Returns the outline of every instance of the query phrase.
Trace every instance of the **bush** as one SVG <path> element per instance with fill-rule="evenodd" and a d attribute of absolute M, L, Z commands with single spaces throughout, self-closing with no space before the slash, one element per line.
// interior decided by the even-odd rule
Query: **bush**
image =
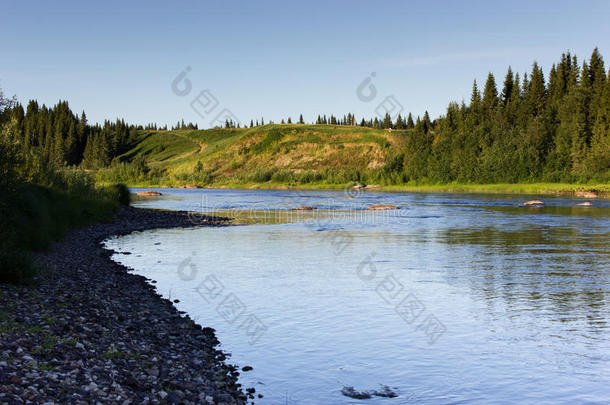
<path fill-rule="evenodd" d="M 122 205 L 126 205 L 126 206 L 130 205 L 131 201 L 131 194 L 127 186 L 123 184 L 117 184 L 110 186 L 106 187 L 105 190 L 106 198 L 112 201 L 115 201 Z"/>
<path fill-rule="evenodd" d="M 280 183 L 289 183 L 294 181 L 294 175 L 290 170 L 286 169 L 281 169 L 274 173 L 271 178 L 272 181 Z"/>
<path fill-rule="evenodd" d="M 248 180 L 254 182 L 260 183 L 267 182 L 271 180 L 275 170 L 271 168 L 267 169 L 268 168 L 258 168 L 254 173 L 249 176 L 248 175 Z"/>
<path fill-rule="evenodd" d="M 91 191 L 91 195 L 83 195 L 68 193 L 45 187 L 28 184 L 23 184 L 10 191 L 0 194 L 0 225 L 3 235 L 0 245 L 0 282 L 22 282 L 31 277 L 35 271 L 27 256 L 28 251 L 46 249 L 52 241 L 58 239 L 69 229 L 111 219 L 121 199 L 125 202 L 125 193 L 129 191 L 123 186 L 115 186 Z"/>

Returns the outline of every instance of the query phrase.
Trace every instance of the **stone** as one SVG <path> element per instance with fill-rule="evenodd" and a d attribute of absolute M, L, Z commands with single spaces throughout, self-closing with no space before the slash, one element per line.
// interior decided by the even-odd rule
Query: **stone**
<path fill-rule="evenodd" d="M 399 207 L 393 205 L 387 204 L 377 204 L 368 207 L 367 210 L 392 210 L 399 209 Z"/>
<path fill-rule="evenodd" d="M 293 208 L 290 210 L 299 211 L 311 211 L 316 209 L 316 207 L 310 206 L 300 206 Z"/>
<path fill-rule="evenodd" d="M 159 196 L 163 195 L 160 192 L 152 190 L 148 190 L 146 191 L 142 191 L 137 193 L 138 196 L 145 197 Z"/>

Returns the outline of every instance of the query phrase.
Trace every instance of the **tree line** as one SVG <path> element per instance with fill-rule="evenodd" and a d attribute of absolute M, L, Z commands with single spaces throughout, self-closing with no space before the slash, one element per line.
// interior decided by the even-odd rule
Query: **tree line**
<path fill-rule="evenodd" d="M 493 74 L 488 75 L 482 93 L 475 80 L 469 104 L 450 103 L 445 115 L 429 126 L 422 121 L 405 140 L 401 170 L 408 180 L 428 180 L 438 182 L 456 181 L 485 183 L 531 181 L 535 180 L 568 182 L 590 180 L 608 181 L 610 177 L 610 74 L 606 72 L 603 59 L 596 47 L 588 61 L 578 62 L 577 57 L 565 52 L 559 62 L 553 65 L 546 81 L 541 67 L 535 62 L 530 73 L 514 74 L 509 66 L 499 91 Z"/>

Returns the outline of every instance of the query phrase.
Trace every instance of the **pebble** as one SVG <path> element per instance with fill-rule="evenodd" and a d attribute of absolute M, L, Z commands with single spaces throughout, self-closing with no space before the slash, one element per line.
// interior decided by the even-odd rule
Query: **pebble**
<path fill-rule="evenodd" d="M 226 219 L 211 217 L 198 218 L 195 224 L 186 212 L 159 211 L 125 207 L 118 212 L 114 223 L 99 224 L 70 231 L 46 252 L 33 254 L 33 260 L 38 267 L 45 268 L 34 285 L 30 287 L 0 284 L 0 308 L 11 308 L 12 318 L 0 320 L 0 327 L 10 332 L 0 334 L 0 344 L 3 359 L 0 363 L 0 403 L 78 404 L 115 403 L 124 405 L 157 402 L 193 404 L 204 403 L 246 404 L 246 398 L 238 381 L 234 366 L 225 363 L 227 355 L 218 348 L 219 342 L 213 330 L 196 325 L 188 316 L 179 314 L 171 302 L 160 297 L 145 278 L 130 273 L 129 269 L 111 260 L 112 252 L 103 249 L 100 242 L 110 237 L 155 228 L 228 225 Z M 172 387 L 172 391 L 159 390 L 163 387 Z"/>

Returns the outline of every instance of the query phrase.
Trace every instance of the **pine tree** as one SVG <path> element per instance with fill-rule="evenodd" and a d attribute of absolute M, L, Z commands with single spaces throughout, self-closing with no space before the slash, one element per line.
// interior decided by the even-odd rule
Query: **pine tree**
<path fill-rule="evenodd" d="M 389 113 L 386 112 L 385 116 L 383 121 L 382 128 L 386 129 L 390 128 L 391 130 L 392 126 L 392 121 L 390 116 Z"/>
<path fill-rule="evenodd" d="M 588 127 L 591 128 L 596 124 L 597 119 L 597 114 L 600 108 L 603 95 L 604 88 L 606 81 L 606 74 L 603 59 L 599 52 L 597 46 L 593 52 L 590 59 L 588 72 L 589 76 L 588 84 L 590 87 L 590 101 L 588 123 Z"/>
<path fill-rule="evenodd" d="M 505 118 L 509 125 L 515 125 L 517 122 L 518 115 L 520 107 L 521 97 L 520 78 L 518 73 L 517 73 L 511 89 L 511 94 L 508 99 L 508 102 L 504 109 Z"/>
<path fill-rule="evenodd" d="M 534 116 L 540 116 L 544 111 L 546 103 L 546 91 L 543 72 L 536 62 L 534 62 L 529 87 L 528 102 L 531 113 Z"/>
<path fill-rule="evenodd" d="M 514 78 L 512 70 L 510 66 L 509 67 L 507 73 L 504 80 L 503 89 L 501 94 L 501 98 L 502 106 L 506 107 L 510 100 L 510 98 L 513 92 Z"/>
<path fill-rule="evenodd" d="M 590 150 L 587 159 L 587 170 L 592 176 L 600 181 L 610 181 L 610 70 L 607 75 L 599 102 L 598 108 L 596 112 L 596 121 L 594 125 Z"/>
<path fill-rule="evenodd" d="M 299 119 L 299 124 L 304 124 L 303 116 L 304 115 L 300 114 Z"/>
<path fill-rule="evenodd" d="M 415 126 L 413 119 L 412 114 L 409 112 L 407 120 L 406 127 L 408 129 L 413 129 Z"/>
<path fill-rule="evenodd" d="M 470 105 L 470 112 L 469 116 L 472 122 L 472 126 L 477 126 L 481 119 L 482 107 L 482 103 L 480 91 L 479 92 L 476 80 L 474 80 L 473 85 L 471 96 Z"/>
<path fill-rule="evenodd" d="M 428 111 L 426 109 L 422 122 L 422 126 L 424 134 L 428 134 L 428 133 L 432 128 L 432 123 L 430 119 Z"/>
<path fill-rule="evenodd" d="M 493 111 L 496 107 L 498 103 L 498 97 L 495 79 L 492 73 L 489 73 L 487 79 L 484 90 L 483 95 L 482 104 L 483 102 L 483 108 L 488 114 Z"/>
<path fill-rule="evenodd" d="M 24 121 L 24 143 L 27 148 L 38 145 L 39 139 L 39 108 L 38 104 L 35 100 L 31 100 L 28 104 Z"/>
<path fill-rule="evenodd" d="M 405 125 L 402 118 L 400 114 L 398 114 L 395 125 L 396 129 L 404 129 L 405 127 Z"/>
<path fill-rule="evenodd" d="M 80 163 L 80 158 L 78 154 L 78 139 L 75 122 L 76 121 L 72 120 L 69 127 L 65 141 L 65 151 L 66 161 L 68 165 L 75 165 Z"/>

